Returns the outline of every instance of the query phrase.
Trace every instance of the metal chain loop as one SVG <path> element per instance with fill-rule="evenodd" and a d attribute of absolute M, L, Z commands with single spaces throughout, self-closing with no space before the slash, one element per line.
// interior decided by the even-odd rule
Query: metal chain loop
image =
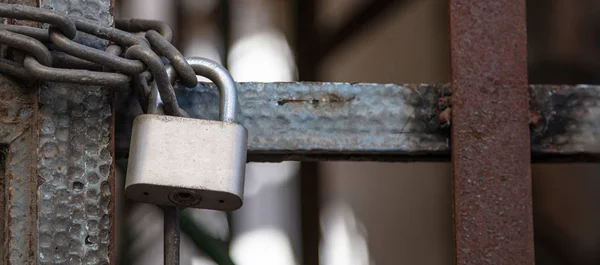
<path fill-rule="evenodd" d="M 171 28 L 165 22 L 152 20 L 138 19 L 115 19 L 115 28 L 129 32 L 145 32 L 150 30 L 154 30 L 160 33 L 164 39 L 168 41 L 169 43 L 172 42 L 173 36 L 173 32 Z"/>
<path fill-rule="evenodd" d="M 44 65 L 48 66 L 52 66 L 52 56 L 49 50 L 42 43 L 35 39 L 27 36 L 15 33 L 5 30 L 0 30 L 0 43 L 8 46 L 14 48 L 24 51 L 32 55 L 40 62 Z"/>
<path fill-rule="evenodd" d="M 107 53 L 78 43 L 68 38 L 64 35 L 56 28 L 50 27 L 50 40 L 58 49 L 74 56 L 108 67 L 116 71 L 128 74 L 137 74 L 143 72 L 146 67 L 142 62 L 135 60 L 130 60 Z"/>
<path fill-rule="evenodd" d="M 66 83 L 71 83 L 84 85 L 107 86 L 117 87 L 129 83 L 130 79 L 129 76 L 118 73 L 102 72 L 74 69 L 65 69 L 49 67 L 40 64 L 36 59 L 29 55 L 26 55 L 24 62 L 24 68 L 34 77 L 41 80 Z"/>
<path fill-rule="evenodd" d="M 147 40 L 134 34 L 124 31 L 120 29 L 101 25 L 95 22 L 77 17 L 70 16 L 69 18 L 74 22 L 78 30 L 104 39 L 109 40 L 119 45 L 126 46 L 141 45 L 146 46 L 150 46 Z M 120 21 L 117 18 L 116 21 Z"/>
<path fill-rule="evenodd" d="M 128 86 L 133 88 L 143 110 L 147 109 L 152 88 L 157 87 L 166 113 L 170 115 L 187 116 L 185 112 L 179 108 L 165 65 L 170 63 L 183 85 L 187 87 L 195 87 L 198 81 L 194 72 L 181 53 L 170 43 L 173 36 L 172 30 L 165 22 L 139 19 L 115 20 L 115 27 L 102 26 L 95 22 L 79 17 L 63 15 L 50 10 L 20 5 L 0 3 L 0 17 L 25 20 L 49 24 L 48 29 L 6 24 L 0 24 L 0 44 L 22 52 L 21 60 L 4 58 L 0 58 L 0 73 L 23 79 L 35 79 L 39 81 L 47 81 L 122 88 Z M 105 51 L 80 44 L 73 40 L 80 31 L 112 42 Z"/>
<path fill-rule="evenodd" d="M 157 32 L 153 30 L 147 31 L 145 36 L 150 42 L 152 47 L 156 50 L 158 54 L 166 57 L 178 73 L 182 84 L 187 87 L 194 87 L 198 82 L 195 72 L 193 70 L 187 62 L 184 57 L 170 42 L 165 39 Z"/>
<path fill-rule="evenodd" d="M 52 11 L 23 5 L 5 4 L 0 4 L 0 17 L 12 18 L 17 19 L 27 20 L 46 23 L 59 27 L 64 34 L 71 39 L 75 38 L 77 31 L 75 24 L 68 18 L 57 13 Z"/>
<path fill-rule="evenodd" d="M 164 103 L 165 112 L 177 116 L 187 116 L 187 114 L 180 109 L 177 102 L 175 93 L 167 75 L 164 65 L 158 56 L 151 50 L 140 45 L 135 45 L 126 50 L 125 56 L 128 58 L 141 60 L 148 65 L 158 86 L 161 97 Z"/>

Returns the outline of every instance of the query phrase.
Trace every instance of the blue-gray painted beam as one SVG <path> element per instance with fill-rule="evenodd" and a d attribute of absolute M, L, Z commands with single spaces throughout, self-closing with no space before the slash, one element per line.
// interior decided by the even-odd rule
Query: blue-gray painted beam
<path fill-rule="evenodd" d="M 449 128 L 451 124 L 450 109 L 452 104 L 450 88 L 445 85 L 419 85 L 320 83 L 237 83 L 241 113 L 239 122 L 247 128 L 249 133 L 249 161 L 318 160 L 422 161 L 450 161 Z M 531 85 L 530 90 L 532 157 L 537 162 L 556 160 L 579 161 L 596 161 L 600 152 L 600 107 L 600 86 L 565 86 Z M 192 89 L 176 86 L 179 104 L 193 117 L 215 119 L 218 111 L 218 90 L 211 84 L 201 84 Z M 120 126 L 126 126 L 118 132 L 118 150 L 123 156 L 128 150 L 127 129 L 133 117 L 118 121 Z"/>
<path fill-rule="evenodd" d="M 238 95 L 241 112 L 239 122 L 247 128 L 249 133 L 249 161 L 312 160 L 349 160 L 353 159 L 366 160 L 391 160 L 406 159 L 413 155 L 434 158 L 434 153 L 445 154 L 448 149 L 447 137 L 439 123 L 437 105 L 439 88 L 429 85 L 416 85 L 402 86 L 390 84 L 309 83 L 308 83 L 237 83 Z M 212 84 L 201 84 L 193 89 L 176 86 L 179 104 L 194 118 L 216 119 L 218 115 L 218 91 Z M 125 136 L 119 143 L 120 151 L 126 151 L 128 142 Z M 422 154 L 414 150 L 428 151 Z"/>
<path fill-rule="evenodd" d="M 388 84 L 308 83 L 240 83 L 238 87 L 241 113 L 239 122 L 247 128 L 249 133 L 248 139 L 250 160 L 259 160 L 354 159 L 366 159 L 370 157 L 399 156 L 415 154 L 414 150 L 426 150 L 430 152 L 448 150 L 446 136 L 439 130 L 440 126 L 437 111 L 438 89 L 428 85 L 401 86 Z M 212 86 L 201 85 L 194 89 L 178 88 L 178 96 L 180 104 L 192 117 L 216 119 L 218 96 Z"/>

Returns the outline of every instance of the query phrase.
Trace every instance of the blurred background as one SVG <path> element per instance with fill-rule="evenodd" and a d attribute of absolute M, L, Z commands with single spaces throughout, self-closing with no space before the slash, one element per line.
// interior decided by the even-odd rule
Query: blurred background
<path fill-rule="evenodd" d="M 231 214 L 202 210 L 186 210 L 182 222 L 182 264 L 293 265 L 297 264 L 354 265 L 380 264 L 449 265 L 454 263 L 451 179 L 449 163 L 388 163 L 346 162 L 308 163 L 287 162 L 266 164 L 248 163 L 244 207 Z M 175 31 L 175 43 L 185 56 L 203 56 L 223 63 L 237 82 L 329 81 L 387 83 L 449 83 L 448 5 L 445 0 L 202 0 L 115 0 L 117 17 L 157 19 L 168 22 Z M 534 214 L 536 263 L 553 265 L 600 264 L 600 179 L 596 176 L 600 168 L 594 164 L 537 165 L 533 167 Z M 530 83 L 553 84 L 597 84 L 600 76 L 600 2 L 595 0 L 528 0 L 529 71 Z M 162 212 L 152 205 L 136 204 L 118 198 L 118 257 L 121 264 L 162 264 Z"/>

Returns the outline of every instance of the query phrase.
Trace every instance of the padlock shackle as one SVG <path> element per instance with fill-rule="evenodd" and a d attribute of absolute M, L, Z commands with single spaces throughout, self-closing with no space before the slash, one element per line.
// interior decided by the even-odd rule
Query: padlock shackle
<path fill-rule="evenodd" d="M 192 68 L 196 74 L 207 78 L 215 83 L 219 90 L 220 98 L 219 121 L 236 123 L 237 119 L 237 110 L 238 106 L 237 101 L 237 92 L 233 78 L 230 75 L 227 70 L 218 63 L 209 59 L 198 57 L 185 57 L 186 61 Z M 166 69 L 171 83 L 173 83 L 177 78 L 176 70 L 169 64 Z"/>

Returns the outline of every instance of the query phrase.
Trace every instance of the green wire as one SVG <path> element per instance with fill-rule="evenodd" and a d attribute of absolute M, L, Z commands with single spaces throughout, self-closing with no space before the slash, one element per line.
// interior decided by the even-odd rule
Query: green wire
<path fill-rule="evenodd" d="M 224 242 L 209 235 L 200 229 L 192 220 L 186 213 L 182 212 L 180 217 L 180 221 L 181 231 L 188 235 L 192 240 L 197 248 L 204 252 L 208 256 L 214 261 L 220 265 L 234 265 L 234 263 L 230 256 L 225 243 Z"/>

